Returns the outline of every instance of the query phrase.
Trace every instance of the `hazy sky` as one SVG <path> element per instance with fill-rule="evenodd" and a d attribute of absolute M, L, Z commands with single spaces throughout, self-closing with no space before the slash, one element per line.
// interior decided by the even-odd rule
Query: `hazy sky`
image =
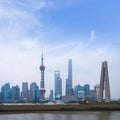
<path fill-rule="evenodd" d="M 120 98 L 119 90 L 120 82 L 120 21 L 120 0 L 0 0 L 0 87 L 6 83 L 6 82 L 10 82 L 11 86 L 17 84 L 21 87 L 23 81 L 29 82 L 29 84 L 34 81 L 40 84 L 41 77 L 40 76 L 39 66 L 41 63 L 41 49 L 44 48 L 44 63 L 46 67 L 45 74 L 45 80 L 46 96 L 49 96 L 50 89 L 54 89 L 54 70 L 60 70 L 63 84 L 63 93 L 64 95 L 65 83 L 67 77 L 68 61 L 69 58 L 72 58 L 73 66 L 73 86 L 78 84 L 83 85 L 87 83 L 91 85 L 91 89 L 93 89 L 94 85 L 99 84 L 100 80 L 101 62 L 107 59 L 108 63 L 111 92 L 112 98 Z"/>

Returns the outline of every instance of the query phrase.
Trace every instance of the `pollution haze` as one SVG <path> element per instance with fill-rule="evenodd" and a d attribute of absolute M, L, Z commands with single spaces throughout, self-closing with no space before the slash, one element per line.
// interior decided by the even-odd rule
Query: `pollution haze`
<path fill-rule="evenodd" d="M 54 91 L 54 71 L 59 69 L 62 80 L 63 96 L 65 93 L 65 82 L 68 75 L 68 59 L 71 58 L 73 65 L 73 87 L 78 84 L 82 85 L 86 84 L 90 84 L 91 89 L 94 89 L 94 86 L 100 82 L 101 63 L 106 60 L 108 63 L 109 76 L 110 86 L 111 95 L 112 99 L 116 99 L 120 98 L 118 91 L 120 83 L 120 53 L 119 55 L 120 47 L 120 7 L 119 8 L 120 0 L 99 0 L 101 1 L 95 0 L 0 0 L 0 87 L 6 83 L 9 82 L 11 86 L 16 85 L 22 86 L 22 82 L 26 82 L 30 83 L 35 82 L 40 86 L 40 81 L 41 79 L 39 67 L 41 63 L 41 51 L 43 50 L 45 70 L 45 81 L 46 97 L 49 96 L 50 90 L 53 89 Z"/>

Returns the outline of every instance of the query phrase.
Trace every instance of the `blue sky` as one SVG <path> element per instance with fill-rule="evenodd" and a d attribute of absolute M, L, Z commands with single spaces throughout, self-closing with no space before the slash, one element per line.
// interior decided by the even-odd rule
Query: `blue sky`
<path fill-rule="evenodd" d="M 67 77 L 67 63 L 69 58 L 72 58 L 73 62 L 73 85 L 89 83 L 91 85 L 91 89 L 93 89 L 94 85 L 99 84 L 100 76 L 101 62 L 107 59 L 109 68 L 111 90 L 111 94 L 112 98 L 120 98 L 118 91 L 120 82 L 119 78 L 119 74 L 120 64 L 119 65 L 120 56 L 119 52 L 120 46 L 120 7 L 119 8 L 120 0 L 33 0 L 0 0 L 0 61 L 0 70 L 1 74 L 0 79 L 0 88 L 4 83 L 9 82 L 13 85 L 17 84 L 21 86 L 21 82 L 25 81 L 29 82 L 36 81 L 39 85 L 40 79 L 40 73 L 39 68 L 41 56 L 41 49 L 44 48 L 44 62 L 46 67 L 45 76 L 45 86 L 47 89 L 46 96 L 50 95 L 49 94 L 49 90 L 54 88 L 54 70 L 61 70 L 61 77 L 63 81 L 63 95 L 65 88 L 65 81 Z"/>

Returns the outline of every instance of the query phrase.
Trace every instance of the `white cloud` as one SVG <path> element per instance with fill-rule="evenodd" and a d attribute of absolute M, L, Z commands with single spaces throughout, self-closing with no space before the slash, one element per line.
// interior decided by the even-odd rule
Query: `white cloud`
<path fill-rule="evenodd" d="M 42 2 L 38 1 L 34 2 L 24 2 L 24 5 L 22 2 L 18 1 L 17 2 L 13 1 L 12 0 L 9 4 L 9 1 L 5 2 L 5 4 L 2 0 L 0 7 L 0 28 L 1 26 L 0 33 L 1 33 L 0 38 L 1 36 L 7 39 L 12 39 L 10 40 L 19 39 L 17 38 L 21 39 L 21 37 L 29 37 L 34 36 L 39 33 L 37 32 L 40 31 L 42 27 L 41 18 L 41 16 L 40 11 L 38 16 L 35 16 L 35 12 L 37 12 L 38 8 L 40 9 L 44 8 L 45 4 L 42 0 Z M 26 5 L 28 7 L 29 7 L 28 9 L 24 9 Z M 32 8 L 30 7 L 31 5 L 32 7 Z M 7 37 L 6 35 L 7 33 Z"/>

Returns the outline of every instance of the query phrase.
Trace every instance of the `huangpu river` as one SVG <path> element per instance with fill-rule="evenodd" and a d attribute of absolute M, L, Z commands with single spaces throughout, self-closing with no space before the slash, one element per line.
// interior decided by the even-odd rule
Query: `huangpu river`
<path fill-rule="evenodd" d="M 44 113 L 32 113 L 16 114 L 0 114 L 0 120 L 120 120 L 120 112 L 118 111 L 109 111 L 97 112 L 93 112 L 81 111 L 83 112 L 79 111 L 81 112 L 50 112 L 46 113 L 48 112 Z"/>

